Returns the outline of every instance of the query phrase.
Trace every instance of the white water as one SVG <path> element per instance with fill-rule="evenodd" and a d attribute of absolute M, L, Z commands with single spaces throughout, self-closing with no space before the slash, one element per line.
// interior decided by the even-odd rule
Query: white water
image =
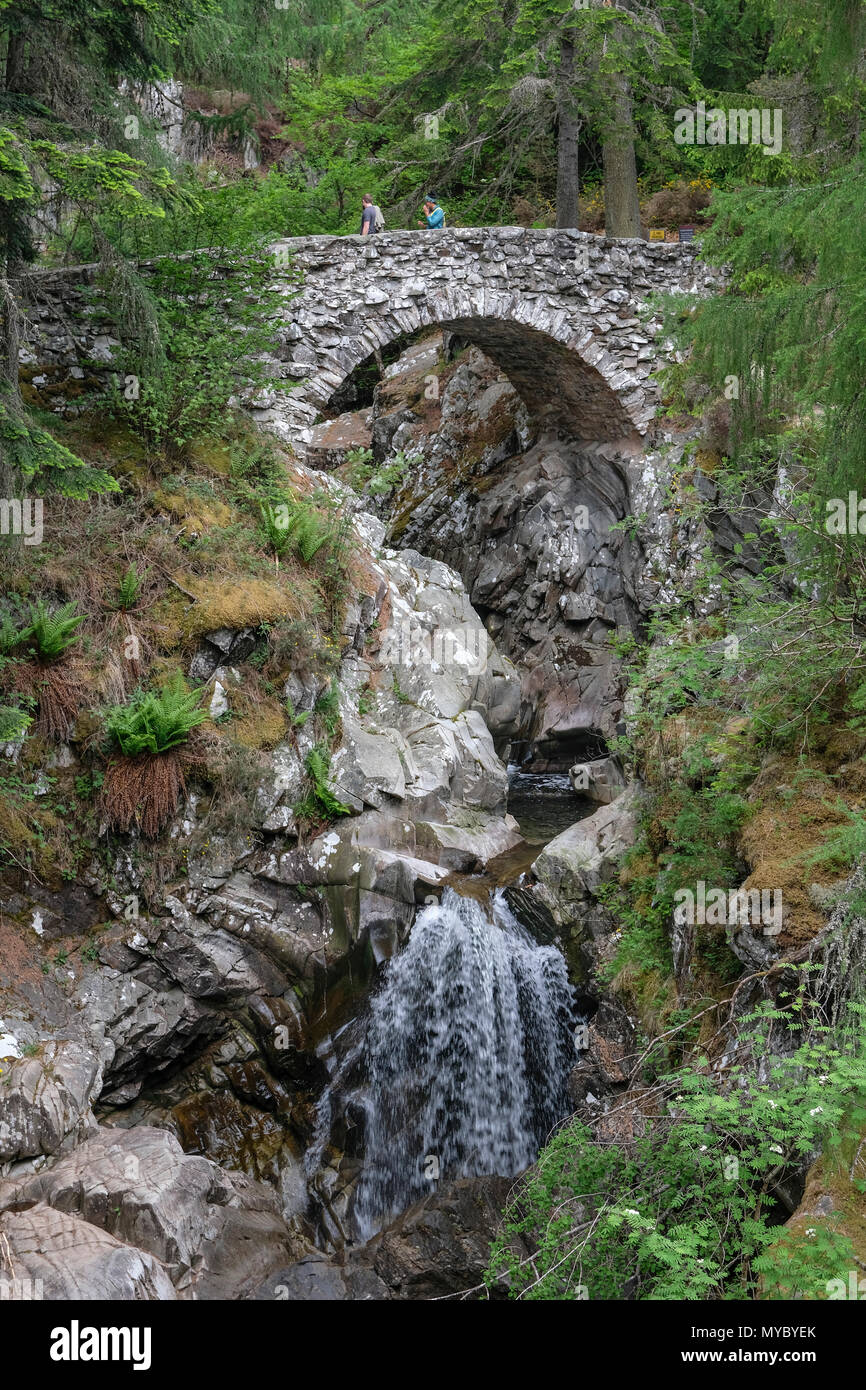
<path fill-rule="evenodd" d="M 495 894 L 492 919 L 481 904 L 447 889 L 440 904 L 427 907 L 418 916 L 405 950 L 387 963 L 383 985 L 374 997 L 363 1050 L 366 1123 L 365 1156 L 357 1190 L 354 1215 L 359 1237 L 365 1240 L 393 1216 L 435 1187 L 431 1173 L 443 1179 L 487 1174 L 514 1175 L 530 1164 L 553 1127 L 567 1114 L 566 1079 L 574 1062 L 572 993 L 564 959 L 555 947 L 538 945 L 513 916 L 500 893 Z"/>

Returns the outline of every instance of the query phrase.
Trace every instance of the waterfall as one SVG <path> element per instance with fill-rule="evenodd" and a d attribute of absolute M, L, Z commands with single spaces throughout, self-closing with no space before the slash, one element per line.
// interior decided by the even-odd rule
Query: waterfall
<path fill-rule="evenodd" d="M 435 1179 L 488 1174 L 514 1175 L 530 1164 L 553 1127 L 567 1114 L 566 1080 L 574 1061 L 572 992 L 563 957 L 555 947 L 538 945 L 512 915 L 500 891 L 494 897 L 491 916 L 482 904 L 446 888 L 441 904 L 426 907 L 417 917 L 405 950 L 388 962 L 382 986 L 373 998 L 363 1051 L 366 1124 L 365 1155 L 353 1212 L 359 1236 L 365 1240 L 389 1219 L 435 1187 Z"/>

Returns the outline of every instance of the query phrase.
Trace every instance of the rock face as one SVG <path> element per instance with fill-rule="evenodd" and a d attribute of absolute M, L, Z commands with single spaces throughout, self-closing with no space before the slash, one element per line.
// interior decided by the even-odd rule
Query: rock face
<path fill-rule="evenodd" d="M 288 1299 L 295 1301 L 388 1300 L 426 1300 L 455 1298 L 506 1297 L 506 1287 L 494 1283 L 488 1295 L 482 1280 L 489 1261 L 490 1245 L 502 1221 L 502 1213 L 513 1185 L 512 1180 L 496 1177 L 482 1177 L 443 1184 L 440 1190 L 416 1203 L 366 1245 L 345 1253 L 335 1261 L 316 1254 L 271 1276 L 255 1293 L 257 1300 Z"/>
<path fill-rule="evenodd" d="M 37 1253 L 59 1253 L 69 1235 L 73 1267 L 81 1257 L 74 1295 L 79 1298 L 123 1297 L 122 1292 L 111 1293 L 111 1281 L 121 1274 L 120 1289 L 142 1285 L 144 1292 L 131 1292 L 128 1297 L 241 1298 L 293 1250 L 273 1189 L 238 1173 L 228 1174 L 204 1158 L 187 1155 L 168 1132 L 141 1126 L 131 1130 L 102 1130 L 46 1171 L 0 1184 L 0 1229 L 7 1230 L 30 1278 L 45 1277 Z M 19 1226 L 11 1209 L 26 1206 L 32 1225 Z M 46 1297 L 69 1297 L 55 1288 L 52 1275 Z"/>
<path fill-rule="evenodd" d="M 313 1249 L 318 1217 L 310 1204 L 304 1160 L 326 1071 L 327 1040 L 357 1016 L 382 964 L 405 939 L 417 908 L 454 869 L 474 869 L 517 842 L 516 824 L 506 813 L 507 776 L 496 748 L 507 746 L 517 702 L 514 668 L 497 653 L 455 572 L 439 560 L 387 548 L 382 521 L 359 512 L 355 517 L 362 588 L 348 603 L 340 643 L 338 730 L 327 774 L 327 789 L 349 812 L 310 838 L 299 837 L 293 806 L 310 784 L 306 763 L 313 741 L 302 724 L 262 760 L 249 833 L 208 835 L 208 802 L 194 786 L 168 837 L 184 840 L 195 829 L 207 846 L 170 890 L 146 898 L 141 888 L 148 857 L 133 836 L 118 854 L 108 890 L 96 871 L 71 889 L 48 890 L 22 881 L 0 917 L 0 1225 L 21 1278 L 43 1281 L 46 1297 L 202 1298 L 243 1297 L 276 1267 L 285 1267 Z M 255 635 L 247 630 L 208 632 L 191 678 L 218 683 L 230 708 L 238 674 Z M 304 673 L 290 677 L 284 693 L 297 715 L 313 709 L 328 682 Z M 62 943 L 65 967 L 44 970 L 47 941 Z M 90 955 L 76 954 L 88 937 Z"/>

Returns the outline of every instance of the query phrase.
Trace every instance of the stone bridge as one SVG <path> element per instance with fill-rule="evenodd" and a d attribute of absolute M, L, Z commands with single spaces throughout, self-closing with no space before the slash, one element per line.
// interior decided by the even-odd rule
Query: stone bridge
<path fill-rule="evenodd" d="M 559 430 L 580 441 L 618 440 L 645 433 L 658 401 L 652 375 L 665 361 L 664 347 L 655 341 L 661 320 L 647 308 L 653 293 L 708 293 L 716 277 L 697 261 L 694 246 L 605 239 L 576 231 L 495 227 L 391 232 L 368 238 L 331 236 L 285 239 L 271 248 L 286 280 L 286 305 L 274 323 L 276 374 L 295 384 L 290 391 L 272 389 L 254 401 L 253 416 L 302 452 L 314 424 L 352 371 L 387 347 L 435 326 L 476 344 L 504 371 L 541 426 Z"/>

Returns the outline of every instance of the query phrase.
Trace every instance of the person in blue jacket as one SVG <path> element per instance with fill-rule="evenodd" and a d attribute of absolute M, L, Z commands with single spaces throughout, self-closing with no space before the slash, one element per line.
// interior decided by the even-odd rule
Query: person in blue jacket
<path fill-rule="evenodd" d="M 443 211 L 431 194 L 427 196 L 424 201 L 423 208 L 425 215 L 425 220 L 419 220 L 418 225 L 423 227 L 426 223 L 427 228 L 440 228 L 444 226 L 445 220 Z"/>

